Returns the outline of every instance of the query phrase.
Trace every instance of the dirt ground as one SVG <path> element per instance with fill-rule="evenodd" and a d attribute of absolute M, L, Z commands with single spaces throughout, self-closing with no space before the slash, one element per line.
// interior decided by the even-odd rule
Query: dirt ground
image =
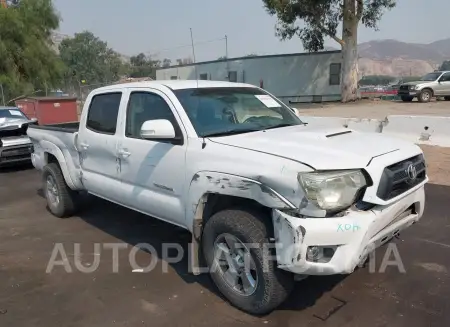
<path fill-rule="evenodd" d="M 430 183 L 450 186 L 450 148 L 447 148 L 435 146 L 421 145 L 421 147 L 424 153 L 427 163 L 428 174 L 430 179 Z"/>
<path fill-rule="evenodd" d="M 409 103 L 405 103 L 401 101 L 364 100 L 358 102 L 349 104 L 334 103 L 312 104 L 300 104 L 293 106 L 299 110 L 300 115 L 309 116 L 317 116 L 359 118 L 370 118 L 383 119 L 389 115 L 420 115 L 443 116 L 450 116 L 450 101 L 435 101 L 428 103 L 420 103 L 416 101 Z"/>

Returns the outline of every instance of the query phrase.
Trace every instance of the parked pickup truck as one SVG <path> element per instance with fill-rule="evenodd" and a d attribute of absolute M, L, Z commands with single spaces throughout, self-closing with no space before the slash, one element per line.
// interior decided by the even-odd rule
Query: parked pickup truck
<path fill-rule="evenodd" d="M 0 107 L 0 167 L 25 162 L 30 162 L 33 149 L 32 143 L 26 133 L 28 125 L 37 123 L 35 119 L 30 119 L 19 109 L 15 107 Z"/>
<path fill-rule="evenodd" d="M 429 102 L 434 97 L 444 97 L 445 101 L 450 101 L 450 71 L 436 71 L 423 76 L 420 80 L 416 81 L 408 82 L 400 85 L 398 92 L 398 94 L 404 102 L 411 102 L 415 98 L 417 98 L 419 102 Z"/>
<path fill-rule="evenodd" d="M 189 230 L 193 236 L 192 247 L 202 254 L 211 276 L 220 291 L 236 307 L 253 314 L 267 313 L 277 307 L 291 291 L 295 276 L 322 275 L 350 273 L 365 260 L 371 251 L 420 219 L 424 210 L 424 184 L 428 181 L 422 150 L 414 144 L 372 133 L 361 133 L 344 128 L 320 129 L 304 123 L 281 101 L 260 88 L 245 84 L 209 81 L 171 81 L 131 83 L 100 88 L 91 92 L 84 106 L 79 126 L 31 126 L 27 132 L 34 145 L 32 160 L 35 167 L 43 172 L 43 187 L 49 210 L 57 217 L 70 216 L 76 211 L 79 191 L 89 193 Z"/>

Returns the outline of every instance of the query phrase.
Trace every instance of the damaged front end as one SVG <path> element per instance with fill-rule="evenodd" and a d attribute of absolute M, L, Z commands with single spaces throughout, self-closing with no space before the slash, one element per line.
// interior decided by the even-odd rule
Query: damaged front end
<path fill-rule="evenodd" d="M 34 124 L 35 120 L 29 120 L 25 118 L 4 118 L 0 118 L 0 165 L 12 164 L 13 163 L 31 160 L 31 154 L 33 151 L 32 141 L 27 137 L 27 129 L 30 124 Z"/>

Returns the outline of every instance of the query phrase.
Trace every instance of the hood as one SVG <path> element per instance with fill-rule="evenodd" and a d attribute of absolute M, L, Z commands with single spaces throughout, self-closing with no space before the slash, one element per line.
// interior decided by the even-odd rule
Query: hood
<path fill-rule="evenodd" d="M 26 131 L 29 124 L 34 123 L 33 121 L 26 119 L 28 118 L 17 117 L 19 118 L 11 117 L 4 117 L 0 118 L 0 139 L 5 138 L 3 137 L 17 136 L 26 135 Z"/>
<path fill-rule="evenodd" d="M 1 119 L 0 117 L 0 131 L 3 130 L 7 129 L 9 130 L 13 129 L 17 129 L 21 128 L 23 124 L 28 124 L 32 122 L 32 121 L 22 117 L 18 118 L 2 117 Z"/>
<path fill-rule="evenodd" d="M 221 137 L 210 138 L 211 141 L 225 145 L 232 146 L 265 153 L 289 159 L 305 164 L 317 170 L 344 169 L 362 168 L 367 166 L 373 157 L 395 151 L 402 147 L 411 146 L 408 142 L 387 137 L 379 133 L 362 133 L 343 128 L 330 129 L 299 125 L 295 126 Z"/>
<path fill-rule="evenodd" d="M 416 86 L 416 85 L 421 84 L 431 83 L 434 81 L 410 81 L 412 82 L 403 83 L 400 85 Z"/>

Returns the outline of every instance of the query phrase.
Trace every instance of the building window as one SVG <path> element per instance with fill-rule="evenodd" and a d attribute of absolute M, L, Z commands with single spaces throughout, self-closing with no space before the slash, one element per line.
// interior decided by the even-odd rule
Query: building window
<path fill-rule="evenodd" d="M 237 72 L 235 71 L 230 71 L 228 74 L 228 80 L 231 82 L 237 82 Z"/>
<path fill-rule="evenodd" d="M 199 79 L 202 80 L 208 80 L 208 74 L 207 73 L 203 73 L 199 75 Z"/>
<path fill-rule="evenodd" d="M 173 80 L 177 80 L 178 79 L 177 76 L 171 76 L 171 78 L 169 79 Z"/>
<path fill-rule="evenodd" d="M 330 73 L 329 84 L 332 85 L 340 85 L 341 64 L 342 63 L 333 63 L 331 64 L 330 65 Z"/>

